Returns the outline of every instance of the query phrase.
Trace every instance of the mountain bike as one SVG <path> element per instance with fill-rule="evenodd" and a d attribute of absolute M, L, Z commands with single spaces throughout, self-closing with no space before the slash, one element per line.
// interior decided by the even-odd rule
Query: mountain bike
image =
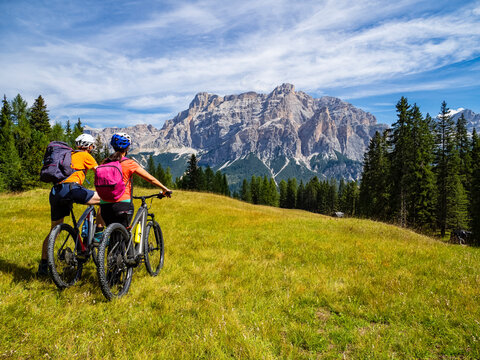
<path fill-rule="evenodd" d="M 73 285 L 80 279 L 84 265 L 91 256 L 95 264 L 98 265 L 97 255 L 98 251 L 98 242 L 94 242 L 96 212 L 93 205 L 89 205 L 80 217 L 77 223 L 72 206 L 71 214 L 73 226 L 65 223 L 60 224 L 54 227 L 49 235 L 47 253 L 48 264 L 53 281 L 59 289 L 64 289 Z"/>
<path fill-rule="evenodd" d="M 164 264 L 164 240 L 160 225 L 155 221 L 154 214 L 149 211 L 146 200 L 150 198 L 157 198 L 161 199 L 166 196 L 171 196 L 171 191 L 165 195 L 161 193 L 147 196 L 131 197 L 135 199 L 140 199 L 142 203 L 137 212 L 130 226 L 126 227 L 119 223 L 112 223 L 105 230 L 98 251 L 98 264 L 97 271 L 102 292 L 107 299 L 119 298 L 128 293 L 132 281 L 133 269 L 144 261 L 148 273 L 152 276 L 157 276 Z"/>

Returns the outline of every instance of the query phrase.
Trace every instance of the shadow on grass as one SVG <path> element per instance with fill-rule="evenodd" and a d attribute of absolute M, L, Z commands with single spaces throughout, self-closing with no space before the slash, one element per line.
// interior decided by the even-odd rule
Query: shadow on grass
<path fill-rule="evenodd" d="M 17 283 L 34 279 L 37 279 L 36 272 L 32 269 L 23 267 L 19 265 L 0 258 L 0 272 L 7 274 L 9 273 L 13 274 L 13 281 Z M 49 280 L 48 276 L 45 278 Z M 44 278 L 37 278 L 42 279 Z"/>

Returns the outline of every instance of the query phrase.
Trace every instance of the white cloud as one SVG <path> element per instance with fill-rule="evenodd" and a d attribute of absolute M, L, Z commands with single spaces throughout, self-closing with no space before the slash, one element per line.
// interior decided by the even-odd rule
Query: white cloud
<path fill-rule="evenodd" d="M 175 106 L 180 103 L 185 103 L 191 101 L 191 97 L 181 96 L 168 95 L 166 96 L 157 97 L 153 96 L 147 96 L 139 97 L 128 101 L 123 105 L 128 108 L 141 109 L 145 109 L 163 107 L 171 107 Z"/>
<path fill-rule="evenodd" d="M 250 90 L 265 92 L 284 82 L 291 82 L 303 90 L 320 92 L 324 89 L 363 86 L 354 96 L 392 91 L 395 86 L 378 87 L 380 81 L 430 71 L 446 65 L 472 59 L 480 55 L 480 34 L 478 5 L 462 8 L 454 13 L 432 15 L 412 18 L 411 6 L 416 6 L 418 1 L 358 1 L 336 0 L 292 2 L 271 0 L 267 2 L 250 1 L 221 3 L 217 1 L 205 1 L 180 5 L 165 13 L 154 12 L 145 18 L 104 29 L 84 38 L 53 38 L 34 47 L 13 47 L 15 51 L 3 53 L 0 59 L 0 85 L 8 97 L 18 94 L 35 97 L 41 93 L 54 111 L 66 111 L 66 105 L 114 102 L 120 107 L 140 110 L 160 107 L 170 109 L 172 114 L 182 110 L 196 92 L 205 91 L 217 93 L 221 95 Z M 431 81 L 427 83 L 397 86 L 397 88 L 434 89 L 449 85 L 444 81 Z M 124 112 L 116 114 L 129 121 L 137 121 Z M 160 52 L 143 53 L 144 49 L 160 47 Z M 87 108 L 85 115 L 98 109 Z"/>

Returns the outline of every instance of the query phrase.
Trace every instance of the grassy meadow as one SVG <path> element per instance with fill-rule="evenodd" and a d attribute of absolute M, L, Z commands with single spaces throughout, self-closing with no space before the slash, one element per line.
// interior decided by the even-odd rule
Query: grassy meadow
<path fill-rule="evenodd" d="M 58 291 L 51 280 L 36 279 L 41 243 L 50 228 L 48 190 L 35 190 L 20 194 L 0 194 L 0 359 L 228 359 L 480 359 L 480 249 L 448 244 L 389 225 L 358 219 L 336 219 L 301 211 L 255 206 L 217 195 L 176 191 L 171 199 L 154 200 L 152 206 L 164 234 L 166 250 L 165 266 L 158 277 L 150 277 L 143 267 L 136 269 L 129 294 L 119 300 L 107 302 L 100 291 L 93 262 L 87 264 L 80 283 L 64 291 Z M 136 189 L 136 194 L 147 194 L 153 190 Z M 79 215 L 85 207 L 75 206 Z"/>

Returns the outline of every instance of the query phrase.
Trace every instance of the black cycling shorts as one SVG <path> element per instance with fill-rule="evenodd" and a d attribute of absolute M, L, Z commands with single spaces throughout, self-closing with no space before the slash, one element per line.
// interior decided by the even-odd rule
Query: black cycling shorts
<path fill-rule="evenodd" d="M 51 220 L 56 221 L 68 216 L 73 205 L 73 203 L 85 204 L 94 196 L 94 191 L 87 189 L 76 183 L 65 183 L 61 184 L 58 184 L 52 187 L 49 197 L 49 200 L 51 208 Z"/>
<path fill-rule="evenodd" d="M 101 215 L 107 226 L 113 223 L 120 223 L 126 227 L 129 225 L 134 213 L 134 206 L 132 202 L 118 202 L 116 203 L 104 203 L 100 205 L 101 211 Z"/>

